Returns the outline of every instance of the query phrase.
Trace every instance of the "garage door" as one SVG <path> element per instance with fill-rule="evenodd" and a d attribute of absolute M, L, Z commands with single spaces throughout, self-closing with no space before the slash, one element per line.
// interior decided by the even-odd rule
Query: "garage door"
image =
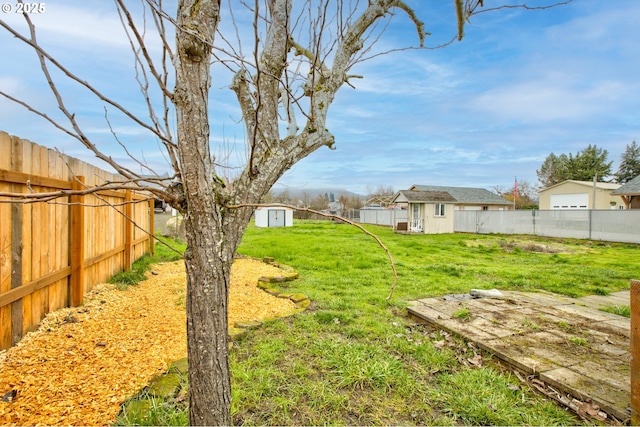
<path fill-rule="evenodd" d="M 575 193 L 571 194 L 563 194 L 551 195 L 550 199 L 550 203 L 551 209 L 588 209 L 588 205 L 589 197 L 588 193 Z"/>

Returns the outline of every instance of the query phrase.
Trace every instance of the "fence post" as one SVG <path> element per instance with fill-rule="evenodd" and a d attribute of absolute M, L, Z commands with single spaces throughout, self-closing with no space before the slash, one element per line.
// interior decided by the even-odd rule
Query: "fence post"
<path fill-rule="evenodd" d="M 536 235 L 536 209 L 532 210 L 532 235 Z"/>
<path fill-rule="evenodd" d="M 125 225 L 125 239 L 124 246 L 125 244 L 124 253 L 124 271 L 128 271 L 131 269 L 132 261 L 133 220 L 133 211 L 132 194 L 131 190 L 126 190 L 125 195 L 125 219 L 124 217 Z"/>
<path fill-rule="evenodd" d="M 631 355 L 630 378 L 630 395 L 631 417 L 631 425 L 640 425 L 640 280 L 630 280 L 630 343 Z"/>
<path fill-rule="evenodd" d="M 71 306 L 80 306 L 83 302 L 85 286 L 85 248 L 84 239 L 85 235 L 84 200 L 84 196 L 80 195 L 73 195 L 71 198 L 71 222 L 70 243 L 71 253 L 70 298 Z M 84 190 L 85 176 L 76 176 L 72 182 L 72 190 Z"/>

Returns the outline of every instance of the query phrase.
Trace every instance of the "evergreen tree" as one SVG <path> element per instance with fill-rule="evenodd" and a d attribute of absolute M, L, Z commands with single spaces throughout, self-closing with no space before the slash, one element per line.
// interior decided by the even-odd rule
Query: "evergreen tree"
<path fill-rule="evenodd" d="M 557 156 L 553 153 L 550 153 L 542 164 L 540 169 L 536 171 L 538 178 L 544 189 L 567 180 L 591 181 L 596 177 L 597 181 L 605 181 L 611 174 L 612 161 L 607 162 L 608 151 L 591 144 L 588 147 L 574 154 L 561 154 Z"/>
<path fill-rule="evenodd" d="M 621 156 L 621 163 L 615 175 L 615 179 L 617 183 L 623 184 L 640 175 L 640 148 L 635 140 L 631 144 L 626 146 L 625 152 Z"/>
<path fill-rule="evenodd" d="M 568 172 L 570 177 L 568 179 L 583 181 L 592 181 L 596 176 L 596 180 L 601 182 L 611 175 L 611 169 L 613 162 L 607 162 L 608 152 L 606 149 L 599 148 L 595 145 L 590 144 L 587 148 L 579 152 L 574 156 L 569 153 Z"/>

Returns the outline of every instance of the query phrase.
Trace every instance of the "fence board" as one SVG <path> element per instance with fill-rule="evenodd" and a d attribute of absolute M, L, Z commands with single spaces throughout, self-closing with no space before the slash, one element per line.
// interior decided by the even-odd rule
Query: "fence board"
<path fill-rule="evenodd" d="M 0 203 L 0 294 L 11 290 L 11 222 L 7 219 L 11 218 L 11 206 L 4 203 Z M 10 345 L 11 341 L 10 316 L 10 307 L 0 306 L 0 348 L 5 348 Z M 10 147 L 11 142 L 8 135 L 0 133 L 0 152 L 6 152 Z M 10 156 L 0 156 L 0 168 L 5 169 L 10 169 Z M 0 191 L 9 192 L 12 190 L 11 184 L 0 180 Z M 1 199 L 6 201 L 6 198 Z"/>
<path fill-rule="evenodd" d="M 149 196 L 131 193 L 128 197 L 124 191 L 113 190 L 96 195 L 77 196 L 62 198 L 52 203 L 7 204 L 7 197 L 0 199 L 0 220 L 0 350 L 8 347 L 29 331 L 34 329 L 48 312 L 65 306 L 82 304 L 84 293 L 126 267 L 134 260 L 148 252 L 150 239 L 144 231 L 126 227 L 128 220 L 122 215 L 126 209 L 130 209 L 130 215 L 144 230 L 150 230 Z M 90 187 L 106 181 L 116 182 L 120 177 L 28 141 L 0 132 L 0 192 L 53 192 L 61 189 L 84 188 L 82 183 L 75 179 L 74 174 L 85 176 L 85 184 Z M 121 205 L 127 198 L 134 204 L 115 207 L 108 205 Z M 130 261 L 125 265 L 125 252 Z"/>
<path fill-rule="evenodd" d="M 23 247 L 22 232 L 23 210 L 21 205 L 11 205 L 11 288 L 12 290 L 22 285 L 22 274 L 23 264 L 22 259 Z M 23 300 L 18 300 L 11 303 L 10 307 L 11 315 L 11 345 L 15 345 L 19 340 L 21 336 L 23 327 L 22 314 Z M 23 145 L 20 140 L 16 140 L 11 141 L 11 150 L 10 154 L 12 170 L 23 171 Z M 14 184 L 11 186 L 13 191 L 20 191 L 20 184 Z"/>
<path fill-rule="evenodd" d="M 0 253 L 0 293 L 11 291 L 11 230 L 10 223 L 5 220 L 11 217 L 11 207 L 4 204 L 2 211 L 2 226 L 0 230 L 2 233 L 2 250 Z M 11 345 L 11 306 L 0 306 L 0 348 L 5 348 Z"/>
<path fill-rule="evenodd" d="M 37 267 L 33 272 L 36 279 L 45 276 L 49 271 L 49 257 L 47 239 L 49 227 L 49 218 L 47 204 L 38 204 L 40 208 L 39 222 L 33 225 L 40 229 L 40 237 L 38 245 L 38 250 L 32 253 L 33 260 L 37 263 Z M 34 312 L 33 323 L 39 323 L 49 311 L 49 290 L 46 288 L 34 292 L 32 308 Z M 49 171 L 48 164 L 49 157 L 47 148 L 40 146 L 36 157 L 40 158 L 39 169 L 34 172 L 41 176 L 48 176 Z M 44 192 L 48 189 L 43 188 Z"/>
<path fill-rule="evenodd" d="M 11 272 L 11 290 L 18 288 L 22 285 L 23 257 L 22 259 L 23 247 L 22 225 L 23 213 L 22 205 L 11 205 L 11 211 L 12 229 L 11 233 L 12 237 L 11 244 L 12 249 Z M 11 339 L 11 345 L 15 345 L 19 340 L 22 335 L 23 325 L 23 301 L 21 299 L 11 303 L 11 328 L 12 332 Z"/>
<path fill-rule="evenodd" d="M 22 207 L 22 239 L 23 243 L 22 258 L 22 279 L 23 283 L 29 283 L 33 280 L 30 266 L 32 262 L 32 252 L 30 248 L 25 246 L 23 242 L 32 242 L 32 204 L 24 204 Z M 37 325 L 33 323 L 32 304 L 32 297 L 29 293 L 22 298 L 22 328 L 21 335 L 25 334 Z M 30 182 L 39 181 L 33 174 L 33 148 L 32 144 L 23 143 L 23 163 L 22 172 Z"/>
<path fill-rule="evenodd" d="M 51 206 L 54 214 L 52 218 L 53 227 L 51 231 L 55 233 L 55 237 L 50 245 L 52 255 L 51 259 L 52 263 L 51 267 L 53 271 L 57 271 L 67 265 L 64 261 L 63 251 L 69 249 L 66 244 L 69 240 L 68 235 L 68 226 L 65 230 L 62 222 L 63 218 L 63 210 L 69 211 L 67 207 L 57 203 Z M 59 309 L 68 306 L 68 280 L 60 280 L 50 288 L 50 299 L 52 304 L 51 311 Z M 62 178 L 66 177 L 63 158 L 53 150 L 49 150 L 50 155 L 49 162 L 50 166 L 53 170 L 53 175 Z"/>

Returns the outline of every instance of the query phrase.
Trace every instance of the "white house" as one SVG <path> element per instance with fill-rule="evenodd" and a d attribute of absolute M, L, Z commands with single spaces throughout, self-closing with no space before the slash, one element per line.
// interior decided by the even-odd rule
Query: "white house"
<path fill-rule="evenodd" d="M 456 200 L 449 193 L 441 191 L 428 191 L 400 190 L 393 199 L 393 203 L 408 205 L 407 212 L 407 222 L 398 222 L 396 225 L 396 231 L 430 234 L 453 233 L 454 229 L 454 208 Z"/>
<path fill-rule="evenodd" d="M 422 185 L 414 185 L 408 190 L 417 191 L 439 191 L 449 193 L 455 200 L 455 210 L 507 210 L 512 209 L 513 202 L 508 201 L 486 189 L 480 188 L 444 186 Z"/>
<path fill-rule="evenodd" d="M 413 185 L 409 190 L 400 190 L 393 199 L 392 203 L 406 206 L 408 219 L 394 222 L 395 230 L 400 232 L 432 234 L 441 233 L 454 233 L 454 210 L 509 210 L 513 203 L 483 188 L 417 185 Z"/>

